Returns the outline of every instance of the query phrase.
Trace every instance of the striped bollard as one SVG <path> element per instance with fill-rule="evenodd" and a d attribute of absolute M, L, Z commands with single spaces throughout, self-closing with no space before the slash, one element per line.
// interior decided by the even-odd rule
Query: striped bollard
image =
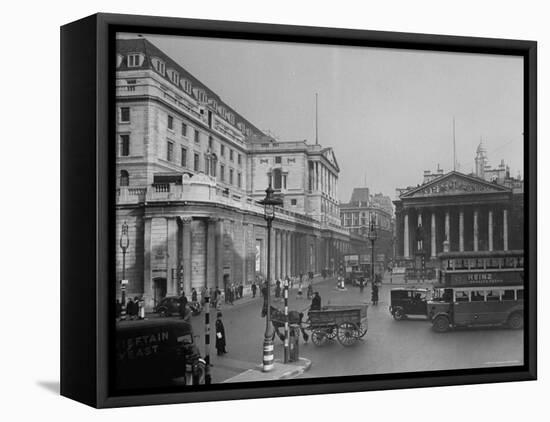
<path fill-rule="evenodd" d="M 272 338 L 264 338 L 263 349 L 263 372 L 267 372 L 272 370 L 274 366 L 274 344 Z"/>
<path fill-rule="evenodd" d="M 284 306 L 285 324 L 284 331 L 285 329 L 284 340 L 284 363 L 289 363 L 289 333 L 288 310 L 288 280 L 285 279 L 284 292 Z"/>
<path fill-rule="evenodd" d="M 205 293 L 205 384 L 211 384 L 210 363 L 210 300 L 208 288 Z"/>

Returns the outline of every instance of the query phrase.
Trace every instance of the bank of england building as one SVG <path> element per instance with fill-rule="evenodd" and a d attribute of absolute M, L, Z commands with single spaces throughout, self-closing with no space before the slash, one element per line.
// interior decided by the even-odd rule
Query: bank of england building
<path fill-rule="evenodd" d="M 272 277 L 279 278 L 336 269 L 340 256 L 353 248 L 354 236 L 341 226 L 338 202 L 338 164 L 333 149 L 305 141 L 281 141 L 259 129 L 193 75 L 145 38 L 117 40 L 116 80 L 116 191 L 117 281 L 122 278 L 122 249 L 117 246 L 124 222 L 128 225 L 129 245 L 124 258 L 127 296 L 143 296 L 147 308 L 151 309 L 162 297 L 190 293 L 193 287 L 200 292 L 204 287 L 224 289 L 228 284 L 243 284 L 246 291 L 258 276 L 265 278 L 267 265 L 267 234 L 263 207 L 258 204 L 270 183 L 285 203 L 277 211 L 272 233 L 271 262 Z M 117 298 L 121 284 L 117 282 Z"/>

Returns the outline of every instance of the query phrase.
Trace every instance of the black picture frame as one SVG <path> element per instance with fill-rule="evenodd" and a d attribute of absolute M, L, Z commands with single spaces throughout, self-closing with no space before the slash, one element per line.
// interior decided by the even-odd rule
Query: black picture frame
<path fill-rule="evenodd" d="M 61 395 L 97 408 L 300 395 L 530 380 L 537 378 L 537 275 L 536 271 L 537 217 L 536 177 L 537 119 L 537 44 L 533 41 L 526 41 L 295 26 L 111 14 L 96 14 L 61 27 Z M 109 357 L 112 335 L 108 320 L 114 311 L 109 300 L 114 261 L 114 188 L 114 158 L 110 147 L 114 130 L 114 68 L 110 55 L 114 47 L 114 34 L 120 31 L 140 33 L 204 36 L 228 38 L 443 51 L 515 55 L 524 57 L 524 151 L 526 219 L 525 229 L 526 287 L 526 315 L 524 335 L 524 366 L 344 377 L 283 381 L 255 384 L 212 385 L 189 392 L 168 391 L 152 394 L 114 395 L 109 385 Z"/>

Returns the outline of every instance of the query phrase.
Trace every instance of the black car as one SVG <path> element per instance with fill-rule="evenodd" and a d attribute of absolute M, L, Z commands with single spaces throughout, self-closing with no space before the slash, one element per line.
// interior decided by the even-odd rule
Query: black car
<path fill-rule="evenodd" d="M 395 320 L 402 320 L 406 318 L 410 315 L 418 315 L 427 316 L 427 311 L 428 289 L 422 288 L 396 288 L 391 289 L 390 296 L 391 300 L 389 310 Z"/>
<path fill-rule="evenodd" d="M 170 316 L 179 314 L 180 308 L 180 298 L 176 296 L 169 296 L 164 298 L 159 302 L 154 311 L 162 316 L 170 317 Z"/>

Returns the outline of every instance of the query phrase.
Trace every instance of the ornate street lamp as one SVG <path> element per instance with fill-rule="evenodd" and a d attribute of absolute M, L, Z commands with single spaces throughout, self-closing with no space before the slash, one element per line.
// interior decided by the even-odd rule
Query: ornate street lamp
<path fill-rule="evenodd" d="M 375 274 L 374 270 L 375 258 L 374 259 L 375 253 L 374 246 L 375 242 L 377 239 L 377 233 L 375 225 L 375 222 L 373 218 L 371 218 L 370 225 L 368 233 L 368 238 L 371 243 L 371 279 L 373 284 L 374 282 L 374 278 Z"/>
<path fill-rule="evenodd" d="M 267 223 L 267 274 L 266 281 L 267 285 L 266 292 L 264 299 L 264 304 L 266 308 L 266 323 L 263 347 L 263 371 L 266 372 L 272 370 L 274 365 L 273 329 L 271 325 L 270 310 L 270 275 L 271 239 L 271 231 L 272 223 L 275 218 L 275 207 L 284 205 L 283 204 L 282 200 L 274 195 L 274 191 L 270 183 L 266 191 L 266 196 L 262 201 L 258 202 L 264 206 L 264 217 Z"/>
<path fill-rule="evenodd" d="M 126 309 L 125 305 L 126 297 L 126 283 L 127 283 L 125 271 L 126 271 L 126 259 L 125 261 L 126 252 L 129 246 L 128 225 L 125 220 L 122 225 L 121 236 L 119 242 L 120 247 L 122 250 L 123 258 L 122 269 L 121 290 L 121 303 L 122 307 L 121 314 L 121 319 L 126 319 Z"/>

